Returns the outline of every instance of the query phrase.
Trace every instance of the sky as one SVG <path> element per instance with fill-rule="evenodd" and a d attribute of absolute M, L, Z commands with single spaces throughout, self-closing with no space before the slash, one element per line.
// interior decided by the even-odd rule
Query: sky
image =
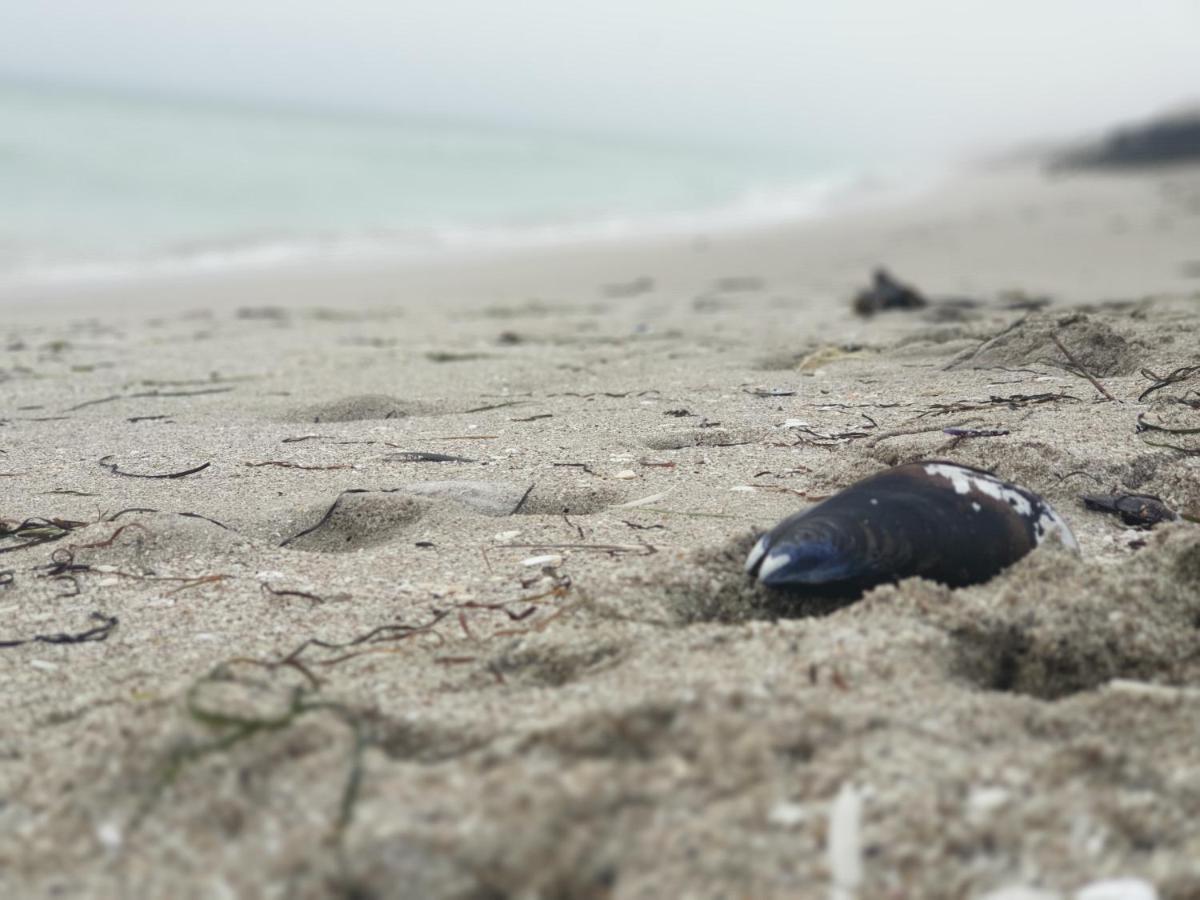
<path fill-rule="evenodd" d="M 1200 98 L 1200 0 L 728 0 L 160 0 L 0 0 L 0 72 L 8 77 L 333 109 L 377 110 L 412 115 L 668 140 L 771 146 L 801 146 L 819 132 L 821 146 L 860 147 L 877 139 L 905 154 L 985 151 L 1028 139 L 1071 135 Z"/>

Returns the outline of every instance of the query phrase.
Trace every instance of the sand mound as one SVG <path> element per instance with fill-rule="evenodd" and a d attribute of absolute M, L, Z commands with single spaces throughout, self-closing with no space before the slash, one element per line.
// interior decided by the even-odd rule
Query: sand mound
<path fill-rule="evenodd" d="M 294 410 L 286 416 L 286 420 L 299 423 L 329 423 L 383 420 L 404 418 L 429 414 L 430 410 L 425 404 L 414 401 L 399 399 L 385 395 L 369 394 L 351 396 L 306 406 Z"/>
<path fill-rule="evenodd" d="M 331 507 L 309 509 L 306 517 L 316 518 L 317 522 L 284 541 L 283 545 L 289 549 L 322 552 L 349 552 L 389 542 L 406 533 L 428 511 L 430 504 L 410 495 L 392 492 L 349 491 L 339 496 Z"/>
<path fill-rule="evenodd" d="M 1138 356 L 1127 339 L 1103 321 L 1081 313 L 1064 315 L 1033 314 L 987 341 L 975 351 L 954 362 L 954 367 L 1015 367 L 1039 364 L 1061 366 L 1070 362 L 1053 341 L 1057 337 L 1074 359 L 1092 375 L 1103 377 L 1132 374 L 1138 368 Z"/>

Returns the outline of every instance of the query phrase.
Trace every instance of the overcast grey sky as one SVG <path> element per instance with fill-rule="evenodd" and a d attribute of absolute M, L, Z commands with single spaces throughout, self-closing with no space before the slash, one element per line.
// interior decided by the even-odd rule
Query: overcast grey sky
<path fill-rule="evenodd" d="M 580 130 L 713 140 L 739 136 L 752 143 L 801 145 L 816 130 L 823 145 L 859 146 L 873 134 L 902 152 L 978 150 L 1020 137 L 1085 130 L 1200 95 L 1200 0 L 739 0 L 104 0 L 0 0 L 0 71 L 19 76 L 327 106 L 370 108 Z"/>

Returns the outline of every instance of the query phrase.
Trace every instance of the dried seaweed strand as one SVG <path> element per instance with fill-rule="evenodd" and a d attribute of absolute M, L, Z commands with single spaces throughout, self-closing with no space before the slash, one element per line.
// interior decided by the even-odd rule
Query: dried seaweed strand
<path fill-rule="evenodd" d="M 463 411 L 462 415 L 481 412 L 523 405 L 528 405 L 535 401 L 529 400 L 513 400 L 474 408 Z"/>
<path fill-rule="evenodd" d="M 107 539 L 85 544 L 73 545 L 69 550 L 107 548 L 112 546 L 118 537 L 126 531 L 132 529 L 137 529 L 151 535 L 152 531 L 137 521 L 120 526 L 112 532 Z"/>
<path fill-rule="evenodd" d="M 263 592 L 272 596 L 279 597 L 295 597 L 309 600 L 315 605 L 319 605 L 325 602 L 323 598 L 315 594 L 297 590 L 277 589 L 266 583 L 262 583 L 260 587 Z"/>
<path fill-rule="evenodd" d="M 23 543 L 12 546 L 0 547 L 0 553 L 16 552 L 31 547 L 60 540 L 73 531 L 88 524 L 84 522 L 64 519 L 45 519 L 36 517 L 27 519 L 11 527 L 3 520 L 0 520 L 0 539 L 15 537 L 27 540 Z"/>
<path fill-rule="evenodd" d="M 72 412 L 88 407 L 127 399 L 169 397 L 186 397 L 213 394 L 226 393 L 234 390 L 233 386 L 192 391 L 161 391 L 157 390 L 130 394 L 115 395 L 84 402 L 68 408 L 63 412 Z"/>
<path fill-rule="evenodd" d="M 177 472 L 158 474 L 134 473 L 121 470 L 116 463 L 110 463 L 111 455 L 106 455 L 97 461 L 100 466 L 109 470 L 112 474 L 125 477 L 147 479 L 176 479 L 195 474 L 210 467 L 212 462 L 206 462 L 198 466 Z"/>
<path fill-rule="evenodd" d="M 134 513 L 163 513 L 163 511 L 155 508 L 137 507 L 130 507 L 105 516 L 103 520 L 111 522 L 127 514 Z M 191 512 L 179 512 L 177 513 L 166 513 L 208 522 L 228 531 L 235 530 L 217 520 L 202 514 Z"/>
<path fill-rule="evenodd" d="M 247 467 L 275 467 L 308 471 L 318 471 L 351 469 L 355 467 L 349 464 L 315 465 L 306 465 L 285 461 L 281 461 L 267 460 L 269 461 L 245 462 L 242 464 Z"/>
<path fill-rule="evenodd" d="M 36 635 L 30 638 L 0 641 L 0 648 L 11 648 L 33 643 L 43 643 L 55 645 L 64 645 L 106 641 L 109 636 L 118 623 L 118 618 L 105 615 L 99 612 L 92 612 L 89 618 L 102 623 L 94 627 L 78 633 L 68 633 L 64 632 Z"/>
<path fill-rule="evenodd" d="M 511 514 L 514 515 L 518 514 L 525 504 L 534 489 L 535 485 L 531 484 L 514 507 Z"/>
<path fill-rule="evenodd" d="M 973 429 L 957 427 L 951 427 L 943 429 L 943 433 L 956 438 L 973 438 L 1006 436 L 1010 434 L 1010 431 L 1001 429 Z"/>
<path fill-rule="evenodd" d="M 1141 375 L 1155 382 L 1138 396 L 1138 401 L 1143 401 L 1152 393 L 1166 387 L 1188 379 L 1194 375 L 1200 373 L 1200 365 L 1192 365 L 1178 368 L 1164 376 L 1160 376 L 1145 368 L 1140 370 Z"/>
<path fill-rule="evenodd" d="M 1145 413 L 1138 413 L 1136 431 L 1140 433 L 1146 431 L 1155 431 L 1173 434 L 1183 435 L 1200 434 L 1200 428 L 1171 428 L 1144 420 Z"/>
<path fill-rule="evenodd" d="M 1144 420 L 1145 412 L 1138 414 L 1136 428 L 1136 433 L 1143 434 L 1147 432 L 1157 432 L 1172 435 L 1188 436 L 1193 435 L 1200 435 L 1200 428 L 1171 428 Z M 1188 447 L 1170 443 L 1151 441 L 1143 437 L 1143 441 L 1146 445 L 1166 449 L 1171 449 L 1189 455 L 1195 455 L 1200 454 L 1200 448 Z"/>
<path fill-rule="evenodd" d="M 286 546 L 318 529 L 328 521 L 336 510 L 344 497 L 349 494 L 376 493 L 394 493 L 401 490 L 397 488 L 373 491 L 368 489 L 347 489 L 339 494 L 317 523 L 282 541 L 280 547 Z"/>
<path fill-rule="evenodd" d="M 557 550 L 584 550 L 602 552 L 613 554 L 622 553 L 630 553 L 648 556 L 658 552 L 657 548 L 649 544 L 608 544 L 576 543 L 505 543 L 489 549 L 496 550 L 511 548 Z"/>
<path fill-rule="evenodd" d="M 1018 409 L 1028 405 L 1038 405 L 1062 400 L 1081 402 L 1079 397 L 1063 393 L 1041 393 L 1029 395 L 1016 394 L 1005 397 L 991 395 L 986 401 L 978 400 L 960 400 L 947 404 L 932 404 L 929 409 L 915 417 L 918 420 L 927 416 L 938 416 L 984 409 L 998 405 L 1004 405 L 1011 409 Z"/>
<path fill-rule="evenodd" d="M 477 461 L 475 460 L 459 456 L 425 451 L 405 451 L 389 454 L 383 460 L 389 462 L 446 462 L 473 463 Z"/>
<path fill-rule="evenodd" d="M 277 665 L 286 665 L 298 662 L 310 647 L 326 650 L 342 650 L 368 645 L 397 642 L 419 634 L 428 633 L 448 615 L 452 610 L 439 610 L 434 612 L 430 621 L 419 625 L 393 624 L 378 626 L 365 633 L 343 642 L 326 641 L 319 638 L 308 638 L 278 661 Z M 313 664 L 325 666 L 333 666 L 361 655 L 367 651 L 358 651 L 340 655 L 331 659 L 318 660 Z"/>

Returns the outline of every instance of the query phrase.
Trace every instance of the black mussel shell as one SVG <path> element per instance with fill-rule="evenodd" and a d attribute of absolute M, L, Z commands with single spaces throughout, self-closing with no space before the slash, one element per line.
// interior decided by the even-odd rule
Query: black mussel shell
<path fill-rule="evenodd" d="M 1086 495 L 1082 497 L 1086 508 L 1118 515 L 1125 524 L 1133 527 L 1150 528 L 1160 523 L 1178 521 L 1180 516 L 1159 498 L 1151 495 L 1127 494 L 1118 495 Z"/>
<path fill-rule="evenodd" d="M 1062 518 L 1040 496 L 984 471 L 949 462 L 925 461 L 894 467 L 856 483 L 811 508 L 783 520 L 759 540 L 748 556 L 745 570 L 765 586 L 811 596 L 853 599 L 874 586 L 918 575 L 954 587 L 985 582 L 1052 535 L 1077 550 L 1076 540 Z"/>

